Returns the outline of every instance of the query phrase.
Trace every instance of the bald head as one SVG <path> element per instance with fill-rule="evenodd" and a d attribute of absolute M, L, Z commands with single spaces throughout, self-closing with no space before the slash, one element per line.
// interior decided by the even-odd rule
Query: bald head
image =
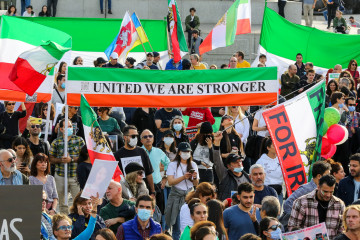
<path fill-rule="evenodd" d="M 122 188 L 120 183 L 113 180 L 112 179 L 106 191 L 106 196 L 111 203 L 116 203 L 121 201 L 122 197 Z"/>
<path fill-rule="evenodd" d="M 341 73 L 342 71 L 342 66 L 339 64 L 335 65 L 334 68 L 333 73 Z"/>
<path fill-rule="evenodd" d="M 238 59 L 235 57 L 231 57 L 230 60 L 230 68 L 236 68 L 237 62 L 238 64 Z"/>
<path fill-rule="evenodd" d="M 152 132 L 150 130 L 146 129 L 143 131 L 142 132 L 140 136 L 141 138 L 141 143 L 149 150 L 150 150 L 154 142 L 154 136 Z"/>
<path fill-rule="evenodd" d="M 289 75 L 294 76 L 295 75 L 297 71 L 297 67 L 293 64 L 292 64 L 290 65 L 289 66 L 288 71 Z"/>

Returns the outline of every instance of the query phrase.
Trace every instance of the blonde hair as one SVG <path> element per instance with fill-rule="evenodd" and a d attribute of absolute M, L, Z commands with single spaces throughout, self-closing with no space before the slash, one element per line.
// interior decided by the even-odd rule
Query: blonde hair
<path fill-rule="evenodd" d="M 246 117 L 242 110 L 240 106 L 237 106 L 239 113 L 234 119 L 234 123 L 235 122 L 237 117 L 239 117 L 239 120 L 241 120 L 245 118 Z M 231 113 L 231 111 L 232 107 L 227 107 L 227 115 L 234 116 Z M 245 125 L 244 121 L 241 121 L 241 124 Z"/>
<path fill-rule="evenodd" d="M 351 205 L 347 207 L 344 212 L 343 217 L 343 224 L 345 232 L 349 231 L 348 230 L 348 227 L 346 221 L 347 214 L 350 209 L 353 209 L 359 212 L 359 216 L 360 214 L 360 205 Z"/>
<path fill-rule="evenodd" d="M 59 227 L 59 223 L 63 220 L 69 221 L 67 222 L 71 225 L 72 225 L 72 221 L 67 215 L 63 214 L 57 214 L 53 216 L 52 219 L 53 227 L 52 225 L 53 232 L 57 231 Z"/>
<path fill-rule="evenodd" d="M 133 172 L 132 172 L 128 174 L 127 173 L 125 178 L 129 185 L 130 189 L 134 196 L 135 198 L 137 195 L 137 188 L 138 188 L 136 180 L 138 176 L 138 175 L 137 171 Z"/>

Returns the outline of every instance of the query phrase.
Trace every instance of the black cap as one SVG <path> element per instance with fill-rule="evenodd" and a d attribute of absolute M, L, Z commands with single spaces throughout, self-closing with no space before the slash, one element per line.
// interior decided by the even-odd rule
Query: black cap
<path fill-rule="evenodd" d="M 151 55 L 153 58 L 154 56 L 153 52 L 149 52 L 145 55 L 147 56 Z"/>
<path fill-rule="evenodd" d="M 213 133 L 213 129 L 210 122 L 206 121 L 207 122 L 203 122 L 201 125 L 200 129 L 200 133 L 205 134 L 209 134 Z"/>
<path fill-rule="evenodd" d="M 153 54 L 154 57 L 158 57 L 160 54 L 158 52 L 154 51 Z"/>
<path fill-rule="evenodd" d="M 134 162 L 132 162 L 128 164 L 125 168 L 125 173 L 127 174 L 137 171 L 141 170 L 144 171 L 144 167 L 139 164 L 140 163 Z"/>
<path fill-rule="evenodd" d="M 195 28 L 192 32 L 192 34 L 197 33 L 195 34 L 199 34 L 199 31 L 196 29 Z"/>
<path fill-rule="evenodd" d="M 237 162 L 237 160 L 241 159 L 242 162 L 243 160 L 244 159 L 240 156 L 236 154 L 232 153 L 230 153 L 226 159 L 226 164 L 229 164 L 233 162 Z"/>
<path fill-rule="evenodd" d="M 182 70 L 190 70 L 191 66 L 191 62 L 187 59 L 183 59 L 182 62 Z"/>
<path fill-rule="evenodd" d="M 135 59 L 131 57 L 127 57 L 126 59 L 131 65 L 135 65 L 133 64 L 137 61 Z"/>
<path fill-rule="evenodd" d="M 187 142 L 181 142 L 178 146 L 178 151 L 186 152 L 191 151 L 192 151 L 190 144 Z"/>
<path fill-rule="evenodd" d="M 105 59 L 101 57 L 98 57 L 96 60 L 98 64 L 101 64 L 106 63 Z"/>
<path fill-rule="evenodd" d="M 171 135 L 174 136 L 174 132 L 171 130 L 166 130 L 163 135 L 165 138 L 167 135 Z"/>

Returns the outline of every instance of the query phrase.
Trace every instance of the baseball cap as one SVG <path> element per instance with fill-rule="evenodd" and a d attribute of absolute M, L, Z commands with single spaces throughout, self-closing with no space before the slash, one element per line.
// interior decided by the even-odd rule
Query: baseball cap
<path fill-rule="evenodd" d="M 240 159 L 241 159 L 242 162 L 243 160 L 244 159 L 240 156 L 236 154 L 232 153 L 230 153 L 226 159 L 226 164 L 231 164 L 229 163 L 235 162 Z"/>
<path fill-rule="evenodd" d="M 154 51 L 153 54 L 154 57 L 158 57 L 160 54 L 158 52 Z"/>
<path fill-rule="evenodd" d="M 154 56 L 153 52 L 149 52 L 145 55 L 147 56 L 151 55 L 151 56 L 155 57 Z"/>
<path fill-rule="evenodd" d="M 114 53 L 111 53 L 110 58 L 114 59 L 118 59 L 118 54 L 116 52 L 112 52 Z"/>
<path fill-rule="evenodd" d="M 187 142 L 181 142 L 178 146 L 178 151 L 186 152 L 191 151 L 192 151 L 190 144 Z"/>

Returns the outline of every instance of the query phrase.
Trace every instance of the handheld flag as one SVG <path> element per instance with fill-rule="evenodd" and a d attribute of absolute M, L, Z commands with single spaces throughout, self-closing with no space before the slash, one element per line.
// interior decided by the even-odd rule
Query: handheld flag
<path fill-rule="evenodd" d="M 109 146 L 97 121 L 97 115 L 90 106 L 85 97 L 81 94 L 81 102 L 80 107 L 81 111 L 81 115 L 83 122 L 84 131 L 85 139 L 88 151 L 92 164 L 94 163 L 95 159 L 113 161 L 115 161 L 115 158 Z M 114 180 L 119 182 L 121 177 L 122 173 L 119 167 L 117 165 L 113 178 Z"/>
<path fill-rule="evenodd" d="M 236 34 L 237 35 L 249 33 L 251 32 L 251 9 L 250 0 L 236 0 L 229 9 L 219 21 L 202 43 L 199 48 L 200 55 L 220 47 L 224 47 L 232 45 L 234 42 Z"/>
<path fill-rule="evenodd" d="M 131 15 L 131 19 L 134 25 L 139 37 L 139 39 L 135 42 L 133 47 L 135 47 L 143 43 L 149 42 L 149 41 L 145 32 L 142 26 L 140 21 L 135 12 Z"/>

